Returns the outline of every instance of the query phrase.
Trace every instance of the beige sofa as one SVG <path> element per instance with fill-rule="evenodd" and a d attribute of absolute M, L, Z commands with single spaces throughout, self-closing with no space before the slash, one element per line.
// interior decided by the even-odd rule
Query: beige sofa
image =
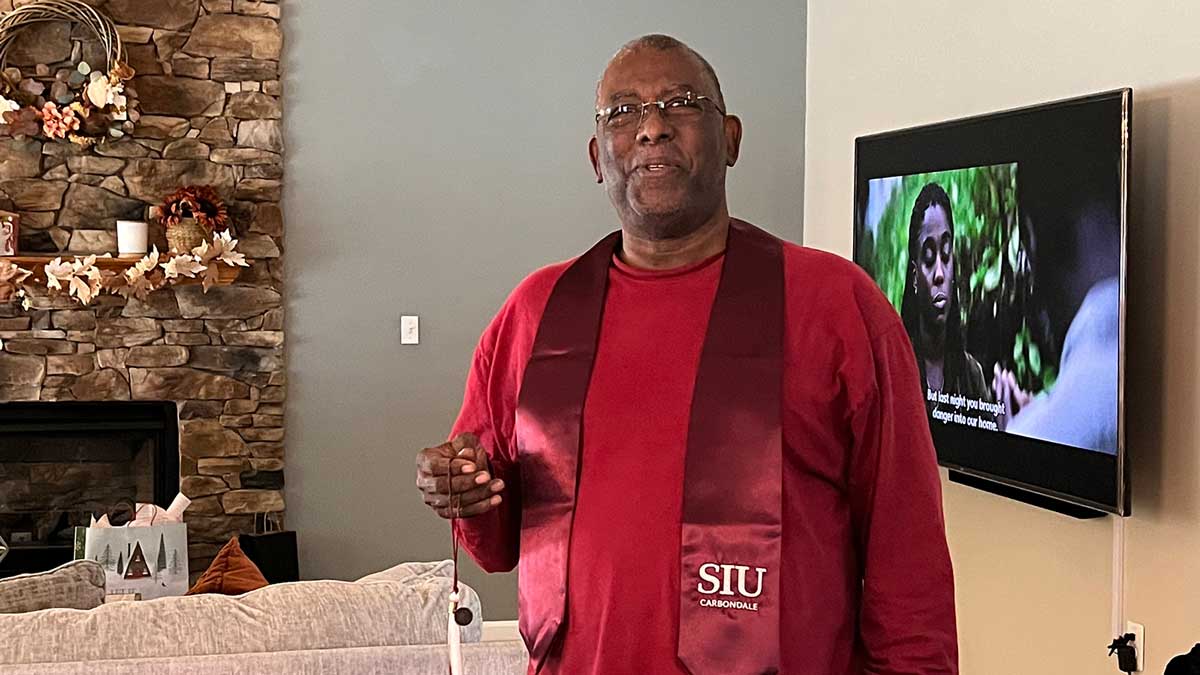
<path fill-rule="evenodd" d="M 413 675 L 446 675 L 446 599 L 451 584 L 449 563 L 407 563 L 353 582 L 311 581 L 274 585 L 239 596 L 203 595 L 107 604 L 90 610 L 50 609 L 19 614 L 0 614 L 0 674 L 29 673 L 189 675 L 203 673 L 260 674 L 264 673 L 315 674 L 403 673 Z M 480 642 L 482 614 L 476 592 L 463 585 L 464 601 L 474 611 L 475 621 L 463 629 L 465 674 L 520 675 L 526 671 L 527 656 L 521 640 Z"/>

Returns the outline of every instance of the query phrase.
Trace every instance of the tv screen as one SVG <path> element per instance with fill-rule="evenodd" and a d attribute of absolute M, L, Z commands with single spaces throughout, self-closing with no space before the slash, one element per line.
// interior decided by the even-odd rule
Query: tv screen
<path fill-rule="evenodd" d="M 1131 91 L 1126 89 L 1055 103 L 859 138 L 856 142 L 854 259 L 878 284 L 901 317 L 914 347 L 931 430 L 941 464 L 976 482 L 981 479 L 1009 491 L 1122 515 L 1130 513 L 1123 426 L 1125 256 Z"/>

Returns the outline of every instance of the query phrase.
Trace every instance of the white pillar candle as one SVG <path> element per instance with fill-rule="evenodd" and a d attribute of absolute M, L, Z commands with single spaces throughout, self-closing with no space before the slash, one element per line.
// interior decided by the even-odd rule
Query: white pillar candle
<path fill-rule="evenodd" d="M 146 222 L 140 221 L 117 220 L 118 251 L 120 255 L 135 254 L 145 254 L 148 250 L 148 226 Z"/>

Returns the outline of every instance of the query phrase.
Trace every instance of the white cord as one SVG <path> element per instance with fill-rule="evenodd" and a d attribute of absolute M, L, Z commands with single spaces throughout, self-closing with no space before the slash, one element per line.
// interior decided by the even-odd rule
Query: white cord
<path fill-rule="evenodd" d="M 455 619 L 455 615 L 461 595 L 457 592 L 452 592 L 449 597 L 448 628 L 448 651 L 450 671 L 450 675 L 462 675 L 461 630 Z"/>
<path fill-rule="evenodd" d="M 1111 598 L 1112 614 L 1112 632 L 1114 636 L 1124 635 L 1125 603 L 1125 551 L 1126 545 L 1125 518 L 1118 516 L 1112 516 L 1113 521 L 1112 540 L 1112 594 Z"/>

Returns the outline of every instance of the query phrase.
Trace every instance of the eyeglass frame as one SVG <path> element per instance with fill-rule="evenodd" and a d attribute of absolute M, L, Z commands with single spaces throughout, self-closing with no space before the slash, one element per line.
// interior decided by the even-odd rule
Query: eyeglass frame
<path fill-rule="evenodd" d="M 646 110 L 650 107 L 657 107 L 665 118 L 668 103 L 681 99 L 694 102 L 707 101 L 713 105 L 713 109 L 723 117 L 729 115 L 716 101 L 713 97 L 696 94 L 688 90 L 682 95 L 672 96 L 664 100 L 651 101 L 632 103 L 621 103 L 601 109 L 596 109 L 595 120 L 597 124 L 610 115 L 618 108 L 624 106 L 637 106 L 639 110 L 638 124 L 627 127 L 631 129 L 639 129 L 646 117 Z M 605 124 L 605 128 L 610 128 Z"/>

